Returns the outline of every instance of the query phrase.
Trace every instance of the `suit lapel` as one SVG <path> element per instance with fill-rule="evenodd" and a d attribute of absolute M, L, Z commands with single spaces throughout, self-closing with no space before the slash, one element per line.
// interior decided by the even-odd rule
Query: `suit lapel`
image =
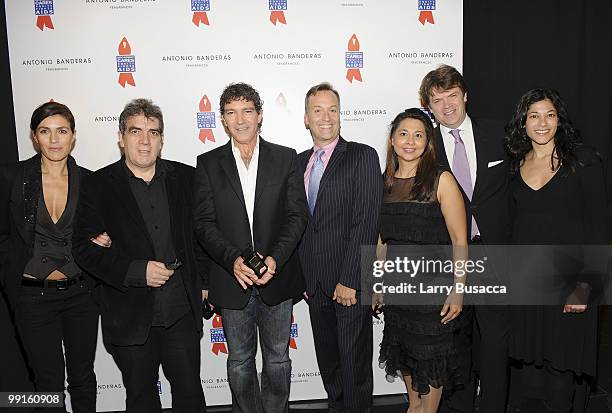
<path fill-rule="evenodd" d="M 242 204 L 246 207 L 241 185 L 240 180 L 231 147 L 232 143 L 231 139 L 230 139 L 223 151 L 221 156 L 219 162 L 223 170 L 226 175 L 231 186 L 235 192 Z"/>
<path fill-rule="evenodd" d="M 449 170 L 451 170 L 450 164 L 448 159 L 446 155 L 446 152 L 442 136 L 441 137 L 440 125 L 434 129 L 434 142 L 437 159 L 440 165 Z"/>
<path fill-rule="evenodd" d="M 135 198 L 130 187 L 127 174 L 123 169 L 124 158 L 122 158 L 117 162 L 116 162 L 111 172 L 114 183 L 111 190 L 115 192 L 117 200 L 122 200 L 124 204 L 124 210 L 129 217 L 133 220 L 136 228 L 144 233 L 152 246 L 154 245 L 146 226 L 145 222 Z"/>
<path fill-rule="evenodd" d="M 341 163 L 346 151 L 347 143 L 344 139 L 340 137 L 338 142 L 326 167 L 320 182 L 317 197 L 318 201 L 328 185 L 327 184 L 330 178 Z M 315 208 L 316 211 L 316 205 Z"/>
<path fill-rule="evenodd" d="M 259 148 L 258 165 L 256 183 L 255 197 L 254 204 L 256 205 L 258 200 L 261 195 L 266 184 L 272 180 L 275 169 L 275 160 L 269 144 L 259 137 Z"/>
<path fill-rule="evenodd" d="M 484 175 L 487 173 L 487 167 L 486 162 L 487 158 L 484 154 L 488 151 L 486 137 L 482 134 L 476 122 L 472 119 L 472 129 L 474 137 L 476 157 L 477 161 L 476 176 L 473 193 L 472 200 L 477 199 L 478 195 L 483 185 L 482 183 L 485 179 Z"/>

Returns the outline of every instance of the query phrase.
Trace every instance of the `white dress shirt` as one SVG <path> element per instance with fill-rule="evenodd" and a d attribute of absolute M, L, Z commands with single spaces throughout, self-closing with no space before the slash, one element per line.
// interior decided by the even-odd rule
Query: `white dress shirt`
<path fill-rule="evenodd" d="M 259 152 L 259 138 L 258 136 L 248 169 L 241 157 L 240 150 L 235 145 L 235 144 L 232 138 L 232 150 L 235 160 L 245 202 L 247 215 L 249 220 L 252 245 L 255 249 L 253 231 L 253 219 L 255 195 L 257 177 Z"/>
<path fill-rule="evenodd" d="M 477 167 L 477 162 L 474 136 L 471 119 L 466 114 L 466 117 L 462 123 L 458 128 L 462 141 L 463 140 L 469 165 L 472 188 L 474 188 L 476 179 Z M 450 166 L 452 169 L 454 156 L 455 144 L 454 137 L 450 134 L 451 128 L 448 128 L 440 124 L 440 131 L 442 138 L 446 155 Z"/>

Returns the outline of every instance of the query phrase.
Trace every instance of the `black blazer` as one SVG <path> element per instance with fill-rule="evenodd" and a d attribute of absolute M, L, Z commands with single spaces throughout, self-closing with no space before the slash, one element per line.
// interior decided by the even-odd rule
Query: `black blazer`
<path fill-rule="evenodd" d="M 0 170 L 0 193 L 1 197 L 0 208 L 0 280 L 13 309 L 20 292 L 22 274 L 27 263 L 33 255 L 34 241 L 34 234 L 40 189 L 42 184 L 41 169 L 41 156 L 37 154 L 31 158 L 8 166 L 3 166 Z M 91 171 L 81 167 L 76 167 L 80 176 L 81 184 L 86 176 L 90 175 Z M 77 166 L 72 156 L 68 161 L 71 165 Z M 69 180 L 70 178 L 70 171 L 73 167 L 69 165 Z M 78 196 L 79 194 L 70 194 L 67 196 Z M 92 285 L 93 281 L 89 278 L 88 282 Z"/>
<path fill-rule="evenodd" d="M 504 124 L 495 121 L 482 119 L 471 119 L 475 143 L 477 163 L 476 179 L 471 203 L 461 188 L 466 208 L 469 235 L 471 230 L 472 214 L 475 218 L 484 244 L 506 245 L 510 240 L 509 183 L 509 158 L 504 149 L 503 139 L 504 135 Z M 451 170 L 446 154 L 439 126 L 434 131 L 436 154 L 438 160 L 445 169 Z M 500 162 L 490 167 L 488 163 L 500 161 Z"/>
<path fill-rule="evenodd" d="M 102 329 L 106 340 L 115 345 L 128 345 L 143 344 L 148 336 L 153 316 L 153 295 L 150 287 L 126 287 L 123 283 L 132 260 L 155 260 L 154 247 L 137 203 L 131 191 L 122 159 L 97 171 L 83 181 L 75 221 L 73 241 L 73 253 L 77 263 L 102 282 L 96 289 L 96 295 L 100 302 L 102 318 Z M 204 273 L 195 258 L 192 215 L 193 197 L 193 168 L 177 162 L 161 160 L 167 164 L 166 185 L 173 241 L 177 258 L 183 262 L 181 273 L 195 322 L 194 326 L 199 332 L 202 328 L 201 307 L 201 292 Z M 106 231 L 112 240 L 111 248 L 103 248 L 91 242 L 90 238 Z"/>
<path fill-rule="evenodd" d="M 307 206 L 302 176 L 298 171 L 296 150 L 270 143 L 260 138 L 258 168 L 253 216 L 254 248 L 264 256 L 272 256 L 277 262 L 277 273 L 264 287 L 258 287 L 263 301 L 269 305 L 275 305 L 289 298 L 299 298 L 305 289 L 304 281 L 296 251 L 297 245 L 304 231 L 307 220 Z M 251 288 L 243 290 L 233 275 L 233 262 L 247 248 L 252 248 L 251 232 L 241 185 L 230 140 L 227 144 L 198 156 L 195 179 L 195 215 L 196 235 L 203 248 L 212 259 L 209 275 L 209 301 L 222 308 L 240 309 L 245 307 L 251 294 Z"/>
<path fill-rule="evenodd" d="M 374 149 L 366 145 L 354 142 L 348 142 L 340 137 L 321 179 L 314 214 L 310 214 L 307 228 L 299 247 L 300 259 L 306 280 L 308 294 L 313 295 L 319 286 L 327 296 L 332 296 L 337 283 L 361 291 L 360 274 L 361 246 L 375 246 L 378 238 L 383 189 L 383 183 L 378 155 Z M 299 158 L 302 179 L 313 149 L 300 153 Z"/>

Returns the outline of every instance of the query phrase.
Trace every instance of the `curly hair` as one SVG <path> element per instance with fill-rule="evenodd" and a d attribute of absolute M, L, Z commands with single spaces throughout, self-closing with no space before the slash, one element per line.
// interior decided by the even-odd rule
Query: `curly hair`
<path fill-rule="evenodd" d="M 434 188 L 438 170 L 436 159 L 433 135 L 434 131 L 430 117 L 419 108 L 411 108 L 405 110 L 397 115 L 392 122 L 390 126 L 390 130 L 387 142 L 387 151 L 384 184 L 385 191 L 390 191 L 394 181 L 394 176 L 399 167 L 399 159 L 393 147 L 392 140 L 393 136 L 399 127 L 401 122 L 406 119 L 412 119 L 419 120 L 424 126 L 424 130 L 426 137 L 426 144 L 417 167 L 414 184 L 409 195 L 411 199 L 419 201 L 427 200 L 430 196 L 431 192 Z"/>
<path fill-rule="evenodd" d="M 566 105 L 556 90 L 545 88 L 536 88 L 528 91 L 520 98 L 513 116 L 505 128 L 505 147 L 511 158 L 510 168 L 512 173 L 517 173 L 525 156 L 532 148 L 532 142 L 526 132 L 525 126 L 528 112 L 531 105 L 547 99 L 551 101 L 557 112 L 558 125 L 554 140 L 554 149 L 551 155 L 551 169 L 555 171 L 555 157 L 558 161 L 557 165 L 566 165 L 573 173 L 579 163 L 576 154 L 576 149 L 582 144 L 579 132 L 573 126 L 569 118 Z"/>

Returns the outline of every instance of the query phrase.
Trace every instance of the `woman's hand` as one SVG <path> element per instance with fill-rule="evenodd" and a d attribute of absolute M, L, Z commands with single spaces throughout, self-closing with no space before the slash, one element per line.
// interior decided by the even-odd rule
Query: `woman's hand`
<path fill-rule="evenodd" d="M 462 310 L 463 304 L 463 294 L 457 293 L 453 291 L 448 295 L 440 314 L 443 317 L 441 321 L 442 324 L 446 324 L 459 316 Z"/>

